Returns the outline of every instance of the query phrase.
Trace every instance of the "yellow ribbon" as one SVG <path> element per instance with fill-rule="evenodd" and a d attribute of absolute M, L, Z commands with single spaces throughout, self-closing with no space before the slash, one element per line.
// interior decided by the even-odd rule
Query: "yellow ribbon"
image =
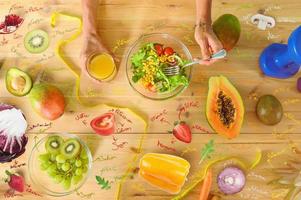
<path fill-rule="evenodd" d="M 57 45 L 55 50 L 55 54 L 57 55 L 73 74 L 76 78 L 76 83 L 75 87 L 76 93 L 76 97 L 79 103 L 84 106 L 89 107 L 95 107 L 96 105 L 90 106 L 92 105 L 88 104 L 81 100 L 80 95 L 80 79 L 81 71 L 78 69 L 73 67 L 73 64 L 67 59 L 65 54 L 63 50 L 64 47 L 73 41 L 78 38 L 82 31 L 82 27 L 83 25 L 82 20 L 80 17 L 64 13 L 54 12 L 51 16 L 51 26 L 54 27 L 56 26 L 58 18 L 63 17 L 67 19 L 78 21 L 79 25 L 79 27 L 77 31 L 72 35 L 69 38 L 60 40 Z M 125 107 L 113 105 L 103 104 L 100 105 L 103 106 L 116 109 L 124 109 L 131 113 L 143 122 L 144 126 L 144 132 L 139 141 L 139 143 L 137 149 L 138 153 L 133 157 L 132 162 L 129 163 L 127 169 L 122 177 L 122 178 L 118 184 L 117 192 L 116 195 L 116 199 L 120 199 L 122 187 L 133 167 L 135 163 L 138 159 L 139 158 L 139 154 L 142 152 L 142 148 L 146 135 L 148 129 L 148 125 L 147 120 L 135 111 L 132 109 Z"/>
<path fill-rule="evenodd" d="M 204 179 L 207 172 L 213 165 L 226 160 L 234 160 L 245 170 L 250 170 L 257 166 L 260 162 L 262 157 L 262 152 L 259 150 L 257 150 L 255 159 L 254 160 L 251 164 L 247 164 L 243 161 L 236 157 L 230 156 L 226 156 L 212 160 L 211 160 L 206 164 L 204 168 L 197 172 L 194 178 L 195 179 L 191 181 L 191 183 L 186 186 L 178 195 L 174 196 L 171 200 L 179 200 L 183 198 L 184 197 Z"/>

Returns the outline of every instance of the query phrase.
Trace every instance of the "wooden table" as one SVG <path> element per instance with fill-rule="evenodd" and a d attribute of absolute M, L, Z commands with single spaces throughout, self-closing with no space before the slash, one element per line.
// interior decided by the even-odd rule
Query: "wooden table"
<path fill-rule="evenodd" d="M 149 124 L 148 133 L 143 146 L 143 151 L 139 156 L 149 152 L 167 153 L 181 156 L 189 161 L 192 167 L 187 181 L 201 167 L 197 164 L 200 158 L 199 152 L 210 139 L 215 139 L 216 149 L 212 159 L 222 155 L 233 155 L 250 162 L 258 149 L 262 150 L 263 156 L 261 164 L 249 173 L 246 188 L 237 195 L 225 197 L 222 199 L 263 199 L 283 199 L 288 190 L 284 188 L 276 189 L 266 183 L 277 177 L 270 170 L 274 167 L 283 165 L 289 155 L 294 155 L 293 149 L 300 146 L 301 101 L 300 95 L 295 88 L 297 76 L 284 80 L 273 79 L 263 76 L 258 66 L 258 57 L 263 48 L 273 42 L 286 42 L 289 35 L 301 22 L 300 7 L 300 0 L 279 0 L 276 5 L 273 0 L 255 0 L 247 2 L 236 0 L 215 0 L 213 4 L 213 20 L 223 13 L 232 13 L 239 17 L 242 27 L 242 33 L 237 47 L 229 53 L 228 58 L 209 67 L 194 67 L 191 84 L 186 91 L 177 97 L 164 101 L 151 101 L 140 96 L 132 90 L 126 78 L 125 67 L 126 52 L 133 42 L 142 34 L 156 32 L 170 33 L 183 41 L 195 57 L 200 55 L 200 50 L 193 39 L 193 29 L 195 12 L 193 0 L 130 0 L 101 0 L 98 6 L 99 14 L 98 18 L 99 32 L 107 45 L 121 60 L 117 77 L 108 84 L 96 84 L 83 75 L 81 90 L 83 96 L 101 103 L 110 103 L 133 108 L 145 117 Z M 0 35 L 0 55 L 5 61 L 0 72 L 0 101 L 16 105 L 24 111 L 29 124 L 28 136 L 29 140 L 25 153 L 12 163 L 1 164 L 0 176 L 4 178 L 4 170 L 17 165 L 27 164 L 29 155 L 34 144 L 48 133 L 67 132 L 78 135 L 86 141 L 92 152 L 94 160 L 92 174 L 86 183 L 77 193 L 61 198 L 65 200 L 74 199 L 93 199 L 110 200 L 115 198 L 117 182 L 121 179 L 128 164 L 137 153 L 136 149 L 143 134 L 143 122 L 125 109 L 118 111 L 118 133 L 107 137 L 99 137 L 93 133 L 89 125 L 90 120 L 108 110 L 106 107 L 87 108 L 79 105 L 74 96 L 74 77 L 53 52 L 58 40 L 66 38 L 76 31 L 78 24 L 72 21 L 62 21 L 57 28 L 52 29 L 48 23 L 52 11 L 67 11 L 73 14 L 81 14 L 80 0 L 42 1 L 25 0 L 21 1 L 0 0 L 0 17 L 10 12 L 24 15 L 25 22 L 14 35 Z M 244 100 L 246 114 L 241 134 L 237 139 L 227 140 L 214 133 L 207 123 L 204 111 L 207 92 L 207 83 L 210 76 L 220 74 L 227 76 L 239 90 Z M 68 104 L 64 116 L 53 122 L 46 121 L 33 112 L 27 97 L 17 98 L 7 92 L 4 85 L 5 71 L 13 65 L 29 71 L 35 75 L 41 72 L 38 81 L 53 83 L 64 91 Z M 271 93 L 281 100 L 285 113 L 282 122 L 275 126 L 266 126 L 259 122 L 254 111 L 258 96 Z M 138 176 L 137 169 L 125 183 L 122 192 L 121 199 L 137 200 L 142 199 L 154 200 L 171 198 L 172 196 L 149 185 Z M 29 31 L 36 28 L 42 28 L 50 33 L 50 49 L 39 55 L 28 54 L 23 46 L 23 36 Z M 179 115 L 193 127 L 193 139 L 190 145 L 179 142 L 168 132 Z M 250 23 L 250 17 L 258 12 L 275 17 L 277 23 L 274 29 L 262 31 Z M 14 199 L 54 199 L 36 190 L 29 179 L 27 165 L 16 168 L 23 172 L 29 185 L 26 192 Z M 78 59 L 82 44 L 81 37 L 66 47 L 66 52 L 75 63 L 79 63 Z M 102 190 L 95 181 L 95 175 L 99 175 L 110 181 L 112 187 L 108 190 Z M 184 199 L 197 199 L 200 185 Z M 8 187 L 4 182 L 0 182 L 0 195 L 2 200 Z M 34 195 L 29 188 L 43 196 Z"/>

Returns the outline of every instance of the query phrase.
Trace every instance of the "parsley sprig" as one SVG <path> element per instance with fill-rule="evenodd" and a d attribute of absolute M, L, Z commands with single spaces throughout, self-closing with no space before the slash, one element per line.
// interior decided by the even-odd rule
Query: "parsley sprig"
<path fill-rule="evenodd" d="M 102 189 L 108 190 L 111 189 L 111 186 L 109 181 L 107 180 L 105 180 L 105 178 L 98 176 L 96 176 L 96 178 L 97 184 L 101 186 L 101 190 Z"/>
<path fill-rule="evenodd" d="M 201 151 L 200 156 L 201 154 L 201 160 L 200 158 L 199 164 L 201 164 L 206 158 L 210 157 L 210 153 L 211 154 L 215 151 L 214 148 L 214 141 L 213 139 L 211 140 L 206 144 L 205 145 Z"/>

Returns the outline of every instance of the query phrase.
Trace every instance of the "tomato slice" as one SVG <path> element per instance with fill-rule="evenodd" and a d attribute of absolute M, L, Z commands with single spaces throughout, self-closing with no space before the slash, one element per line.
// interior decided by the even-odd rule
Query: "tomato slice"
<path fill-rule="evenodd" d="M 163 45 L 159 44 L 155 44 L 154 47 L 156 51 L 157 55 L 159 55 L 159 56 L 163 54 Z"/>
<path fill-rule="evenodd" d="M 146 87 L 150 92 L 156 92 L 156 88 L 153 84 L 149 83 Z"/>
<path fill-rule="evenodd" d="M 164 50 L 164 55 L 170 56 L 170 55 L 174 54 L 174 50 L 170 47 L 165 47 Z"/>
<path fill-rule="evenodd" d="M 107 136 L 113 134 L 115 131 L 115 117 L 113 113 L 106 113 L 102 115 L 93 119 L 90 124 L 90 125 L 95 132 L 96 133 L 100 135 Z"/>

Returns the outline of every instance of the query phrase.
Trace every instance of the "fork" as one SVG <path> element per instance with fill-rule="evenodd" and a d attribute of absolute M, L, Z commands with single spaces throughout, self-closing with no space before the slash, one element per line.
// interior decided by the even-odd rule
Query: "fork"
<path fill-rule="evenodd" d="M 172 76 L 180 74 L 180 69 L 181 69 L 179 65 L 174 65 L 176 66 L 168 66 L 163 68 L 162 71 L 166 76 Z M 227 54 L 226 50 L 224 49 L 221 50 L 211 56 L 211 59 L 220 59 L 224 58 Z M 196 64 L 197 64 L 201 61 L 203 61 L 200 59 L 198 59 L 192 62 L 188 63 L 181 68 L 183 68 Z"/>

